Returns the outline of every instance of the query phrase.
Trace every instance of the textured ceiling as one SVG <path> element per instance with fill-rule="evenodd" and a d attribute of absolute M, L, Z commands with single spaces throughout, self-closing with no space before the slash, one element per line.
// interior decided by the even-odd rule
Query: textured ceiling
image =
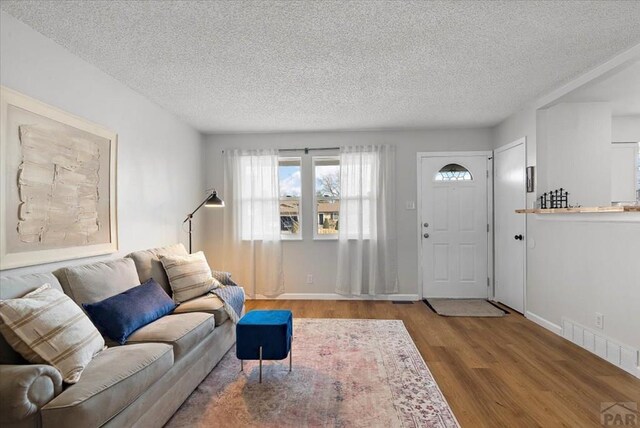
<path fill-rule="evenodd" d="M 325 1 L 280 2 L 276 1 L 199 2 L 101 1 L 1 1 L 2 9 L 205 132 L 224 132 L 472 126 L 494 125 L 521 105 L 640 42 L 640 1 L 572 2 L 519 2 L 475 1 L 471 2 Z"/>

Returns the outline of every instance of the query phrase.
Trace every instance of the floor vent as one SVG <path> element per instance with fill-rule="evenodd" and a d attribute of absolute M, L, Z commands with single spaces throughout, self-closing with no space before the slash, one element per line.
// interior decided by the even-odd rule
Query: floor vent
<path fill-rule="evenodd" d="M 415 302 L 411 301 L 392 301 L 393 304 L 412 304 Z"/>

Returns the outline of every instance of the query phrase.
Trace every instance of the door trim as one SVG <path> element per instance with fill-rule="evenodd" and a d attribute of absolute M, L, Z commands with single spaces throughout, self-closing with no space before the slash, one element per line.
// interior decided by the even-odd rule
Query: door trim
<path fill-rule="evenodd" d="M 523 315 L 527 313 L 527 264 L 528 242 L 528 215 L 523 213 L 524 242 L 523 267 Z M 522 144 L 524 148 L 524 159 L 523 159 L 525 170 L 528 165 L 527 148 L 527 139 L 526 136 L 519 138 L 512 142 L 495 149 L 493 152 L 495 157 L 496 153 L 502 152 Z M 526 181 L 525 179 L 524 199 L 522 202 L 525 209 L 527 206 L 527 202 Z M 493 300 L 496 301 L 495 282 L 493 283 Z M 535 183 L 535 187 L 537 190 L 537 183 Z M 495 263 L 494 265 L 494 271 L 495 269 Z M 535 179 L 537 182 L 537 177 Z"/>
<path fill-rule="evenodd" d="M 493 151 L 471 151 L 437 152 L 416 152 L 417 173 L 416 224 L 416 236 L 420 237 L 422 233 L 421 215 L 420 215 L 422 203 L 422 158 L 458 156 L 465 157 L 475 157 L 486 156 L 487 162 L 487 170 L 490 171 L 487 178 L 487 218 L 490 225 L 490 230 L 487 242 L 488 248 L 488 263 L 487 270 L 490 284 L 487 288 L 487 299 L 492 294 L 494 279 L 493 264 L 493 172 Z M 422 245 L 422 239 L 418 238 L 417 243 L 418 279 L 417 283 L 418 288 L 417 293 L 420 299 L 424 299 L 423 286 Z"/>

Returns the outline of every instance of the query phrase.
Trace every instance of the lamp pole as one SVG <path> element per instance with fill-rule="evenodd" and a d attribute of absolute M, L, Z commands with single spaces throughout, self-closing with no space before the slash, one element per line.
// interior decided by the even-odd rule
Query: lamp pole
<path fill-rule="evenodd" d="M 190 213 L 183 222 L 183 224 L 188 222 L 189 246 L 189 253 L 192 254 L 192 219 L 194 215 L 203 205 L 224 207 L 224 203 L 217 195 L 217 191 L 213 190 L 197 207 L 197 208 Z"/>
<path fill-rule="evenodd" d="M 187 218 L 188 222 L 188 226 L 189 244 L 189 254 L 193 253 L 192 252 L 192 220 L 193 214 L 189 214 Z"/>

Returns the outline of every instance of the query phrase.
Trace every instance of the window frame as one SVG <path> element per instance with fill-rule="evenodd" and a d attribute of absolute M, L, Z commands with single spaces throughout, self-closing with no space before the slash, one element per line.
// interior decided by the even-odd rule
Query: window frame
<path fill-rule="evenodd" d="M 441 167 L 434 175 L 432 180 L 436 183 L 458 183 L 473 182 L 474 180 L 473 174 L 471 172 L 468 168 L 460 163 L 449 163 Z M 468 174 L 470 178 L 444 178 L 443 175 L 443 170 L 449 166 L 457 166 L 463 168 L 464 171 L 456 171 L 459 172 L 463 172 Z M 439 176 L 443 178 L 438 178 Z"/>
<path fill-rule="evenodd" d="M 340 168 L 340 158 L 339 154 L 334 154 L 332 155 L 326 155 L 312 156 L 311 162 L 312 170 L 312 182 L 313 204 L 312 210 L 313 228 L 313 240 L 318 240 L 337 241 L 339 233 L 331 234 L 318 234 L 318 199 L 316 189 L 316 162 L 321 161 L 332 160 L 337 162 Z"/>
<path fill-rule="evenodd" d="M 281 168 L 281 162 L 293 161 L 297 161 L 300 169 L 300 195 L 298 198 L 298 217 L 299 229 L 296 234 L 288 234 L 281 231 L 280 236 L 281 240 L 286 241 L 299 241 L 303 240 L 303 210 L 302 208 L 304 192 L 304 173 L 302 156 L 278 156 L 278 168 Z M 279 207 L 283 199 L 280 195 L 280 188 L 279 191 Z M 278 176 L 278 185 L 280 185 L 280 180 Z"/>

